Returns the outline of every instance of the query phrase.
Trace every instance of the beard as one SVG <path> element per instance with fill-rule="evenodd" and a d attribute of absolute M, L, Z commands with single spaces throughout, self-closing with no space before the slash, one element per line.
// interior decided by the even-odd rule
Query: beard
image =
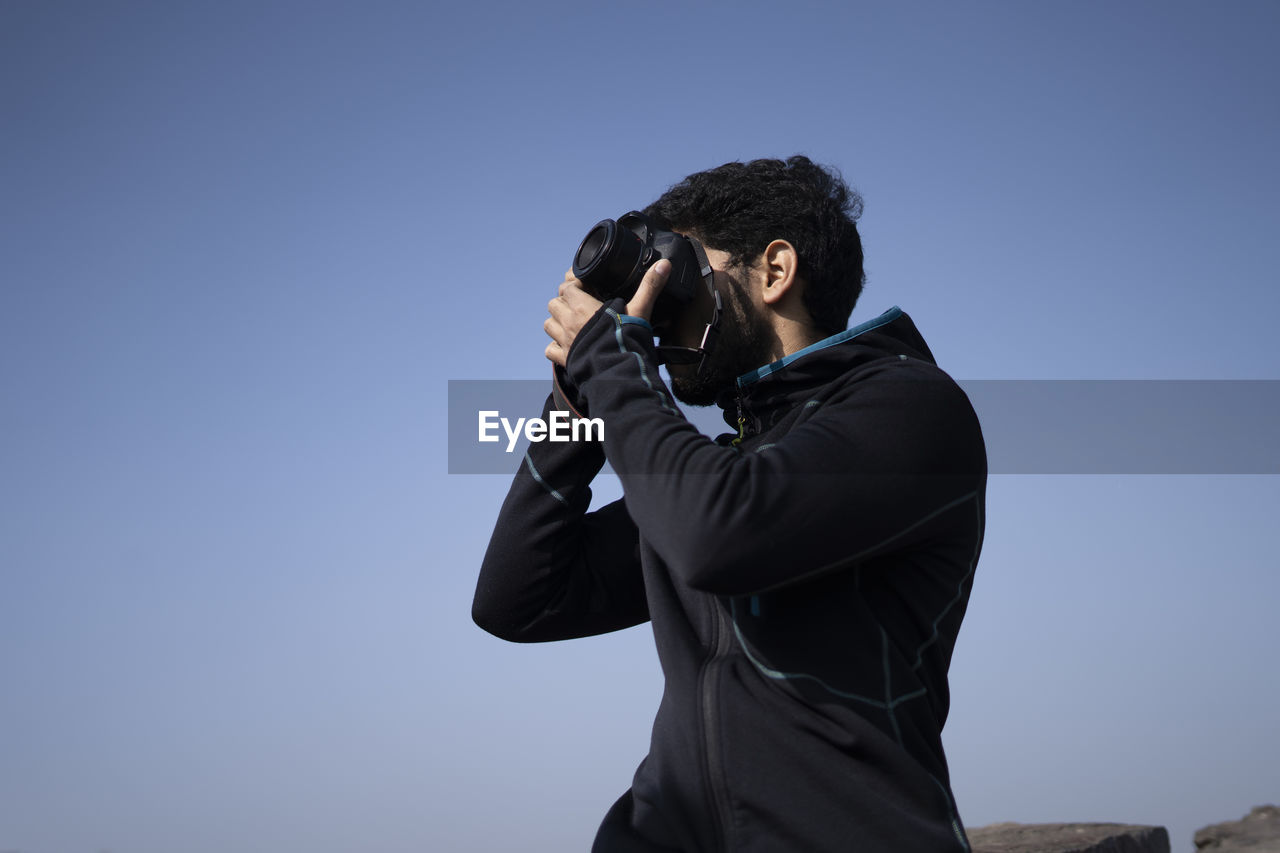
<path fill-rule="evenodd" d="M 706 368 L 699 373 L 693 364 L 670 371 L 672 394 L 681 402 L 693 406 L 707 406 L 713 404 L 722 393 L 735 387 L 737 377 L 772 360 L 774 333 L 769 322 L 745 297 L 734 282 L 725 289 L 728 303 L 722 312 L 718 339 L 707 360 Z"/>

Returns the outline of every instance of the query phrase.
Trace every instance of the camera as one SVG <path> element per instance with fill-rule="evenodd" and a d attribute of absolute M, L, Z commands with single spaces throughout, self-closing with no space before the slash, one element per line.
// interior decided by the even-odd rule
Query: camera
<path fill-rule="evenodd" d="M 675 312 L 693 300 L 709 269 L 704 254 L 693 240 L 683 235 L 660 229 L 643 213 L 631 210 L 617 220 L 605 219 L 593 226 L 581 243 L 575 255 L 572 270 L 587 292 L 601 301 L 617 298 L 632 299 L 646 271 L 659 260 L 665 258 L 672 263 L 671 272 L 654 308 L 652 320 L 655 327 L 667 323 Z"/>

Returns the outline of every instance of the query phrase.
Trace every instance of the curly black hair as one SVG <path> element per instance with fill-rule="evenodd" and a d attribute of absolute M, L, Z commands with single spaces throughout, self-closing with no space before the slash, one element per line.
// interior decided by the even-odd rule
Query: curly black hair
<path fill-rule="evenodd" d="M 807 283 L 802 300 L 815 324 L 830 335 L 844 330 L 864 283 L 863 254 L 856 222 L 862 211 L 862 196 L 847 186 L 837 169 L 816 164 L 799 154 L 786 159 L 757 159 L 745 163 L 737 161 L 691 175 L 672 187 L 643 211 L 671 230 L 694 234 L 709 247 L 730 253 L 734 266 L 751 266 L 770 242 L 778 238 L 790 242 L 798 253 L 800 275 Z"/>

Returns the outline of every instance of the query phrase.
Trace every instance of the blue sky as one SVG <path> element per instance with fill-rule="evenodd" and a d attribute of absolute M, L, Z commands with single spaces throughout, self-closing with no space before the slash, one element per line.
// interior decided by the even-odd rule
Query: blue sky
<path fill-rule="evenodd" d="M 16 2 L 0 5 L 0 425 L 0 849 L 40 851 L 582 850 L 643 756 L 662 684 L 647 628 L 541 648 L 505 645 L 470 624 L 470 593 L 507 478 L 445 473 L 446 380 L 544 378 L 544 309 L 587 226 L 648 202 L 685 174 L 735 159 L 803 153 L 836 166 L 863 195 L 868 284 L 852 322 L 901 304 L 952 376 L 968 379 L 1280 379 L 1278 263 L 1280 8 L 1272 3 L 543 4 Z M 1093 820 L 1166 824 L 1181 851 L 1196 828 L 1280 799 L 1280 685 L 1274 659 L 1276 476 L 993 476 L 987 539 L 952 670 L 953 708 L 944 737 L 965 822 Z"/>

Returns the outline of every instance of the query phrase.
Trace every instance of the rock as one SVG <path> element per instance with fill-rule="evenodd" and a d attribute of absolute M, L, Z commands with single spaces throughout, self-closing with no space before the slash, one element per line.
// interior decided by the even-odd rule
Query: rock
<path fill-rule="evenodd" d="M 1226 853 L 1280 853 L 1280 809 L 1272 805 L 1256 807 L 1241 820 L 1220 823 L 1202 828 L 1194 834 L 1195 849 Z"/>
<path fill-rule="evenodd" d="M 1170 853 L 1170 844 L 1167 831 L 1164 827 L 1103 823 L 1072 823 L 1038 824 L 1000 823 L 966 830 L 974 853 Z"/>

